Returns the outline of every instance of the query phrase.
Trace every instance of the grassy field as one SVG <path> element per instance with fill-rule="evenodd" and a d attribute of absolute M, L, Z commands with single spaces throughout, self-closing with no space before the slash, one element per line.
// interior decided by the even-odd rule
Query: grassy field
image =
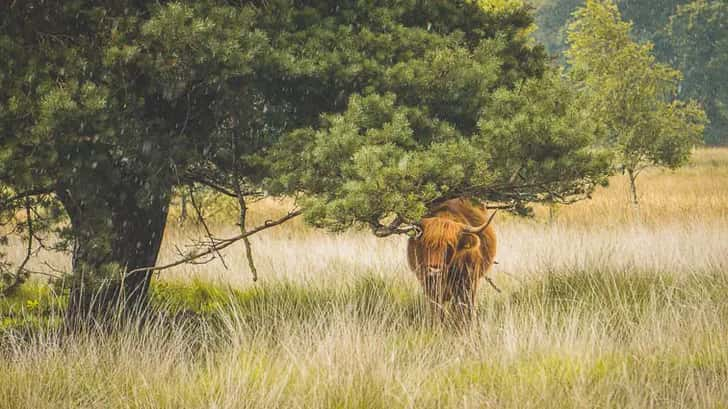
<path fill-rule="evenodd" d="M 27 286 L 15 300 L 0 300 L 0 314 L 6 330 L 0 331 L 0 408 L 286 408 L 428 408 L 433 407 L 604 408 L 728 407 L 728 149 L 697 150 L 690 165 L 677 171 L 650 170 L 639 179 L 641 206 L 638 214 L 630 205 L 625 177 L 617 177 L 591 200 L 569 207 L 539 208 L 531 221 L 503 216 L 496 218 L 500 247 L 493 279 L 503 290 L 500 295 L 484 284 L 479 297 L 479 316 L 468 332 L 430 324 L 422 294 L 405 261 L 405 238 L 376 239 L 366 232 L 334 234 L 308 229 L 298 220 L 252 239 L 260 280 L 252 284 L 241 245 L 224 253 L 227 268 L 220 263 L 184 267 L 160 273 L 153 290 L 157 318 L 138 326 L 129 325 L 111 335 L 87 334 L 61 336 L 51 328 L 60 303 L 41 282 Z M 172 261 L 177 246 L 198 233 L 192 228 L 178 228 L 170 224 L 161 258 Z M 287 203 L 265 202 L 256 207 L 258 221 L 287 209 Z M 29 332 L 6 329 L 20 321 L 36 321 L 42 330 Z M 63 269 L 69 260 L 49 255 L 46 260 Z M 234 234 L 234 228 L 219 227 L 219 235 Z"/>

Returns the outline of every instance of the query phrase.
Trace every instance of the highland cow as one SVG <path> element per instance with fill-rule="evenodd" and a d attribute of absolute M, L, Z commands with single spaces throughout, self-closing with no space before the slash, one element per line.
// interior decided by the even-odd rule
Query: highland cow
<path fill-rule="evenodd" d="M 495 232 L 491 224 L 494 214 L 488 219 L 485 208 L 473 205 L 471 199 L 451 199 L 437 206 L 430 211 L 429 215 L 420 221 L 421 233 L 408 241 L 408 259 L 409 265 L 416 275 L 441 320 L 444 316 L 448 302 L 452 304 L 452 308 L 457 318 L 469 320 L 475 315 L 475 299 L 479 281 L 488 273 L 494 262 L 496 251 L 496 239 Z"/>

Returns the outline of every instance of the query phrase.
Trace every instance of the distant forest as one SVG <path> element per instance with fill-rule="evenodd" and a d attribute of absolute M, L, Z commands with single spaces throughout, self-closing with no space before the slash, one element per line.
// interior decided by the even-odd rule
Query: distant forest
<path fill-rule="evenodd" d="M 633 22 L 633 32 L 640 42 L 650 42 L 654 44 L 654 52 L 660 61 L 671 64 L 685 75 L 677 97 L 696 99 L 702 104 L 710 120 L 705 132 L 705 142 L 709 144 L 728 144 L 728 0 L 617 0 L 623 19 Z M 585 0 L 532 0 L 536 10 L 537 29 L 535 36 L 560 63 L 565 64 L 563 53 L 566 47 L 566 31 L 573 12 L 584 4 Z"/>

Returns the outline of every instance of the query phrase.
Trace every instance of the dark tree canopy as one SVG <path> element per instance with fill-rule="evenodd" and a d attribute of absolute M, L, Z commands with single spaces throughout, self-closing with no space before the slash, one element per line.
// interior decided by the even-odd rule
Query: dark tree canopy
<path fill-rule="evenodd" d="M 124 297 L 127 302 L 144 301 L 151 274 L 142 267 L 155 265 L 173 189 L 185 185 L 204 186 L 238 198 L 244 210 L 246 196 L 253 194 L 302 194 L 310 222 L 339 229 L 357 223 L 370 223 L 383 235 L 382 220 L 396 217 L 391 229 L 417 221 L 434 202 L 458 195 L 497 201 L 522 212 L 530 201 L 571 200 L 588 194 L 609 169 L 605 155 L 592 149 L 589 126 L 559 75 L 546 68 L 543 48 L 532 44 L 528 34 L 532 21 L 528 8 L 518 2 L 488 1 L 272 1 L 234 3 L 221 1 L 140 2 L 136 1 L 95 2 L 78 0 L 50 3 L 38 0 L 4 4 L 0 20 L 0 175 L 0 210 L 5 220 L 15 219 L 19 209 L 29 208 L 38 229 L 62 226 L 66 247 L 74 252 L 70 311 L 88 312 L 90 301 L 79 288 L 102 288 L 102 300 Z M 69 223 L 54 223 L 67 216 Z"/>

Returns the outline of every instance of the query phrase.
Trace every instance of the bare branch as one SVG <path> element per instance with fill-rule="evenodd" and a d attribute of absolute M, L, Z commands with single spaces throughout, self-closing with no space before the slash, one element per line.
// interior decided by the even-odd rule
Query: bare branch
<path fill-rule="evenodd" d="M 413 233 L 417 235 L 421 234 L 421 228 L 414 223 L 407 223 L 401 216 L 397 215 L 393 221 L 388 225 L 383 225 L 377 221 L 370 222 L 373 233 L 376 237 L 386 237 L 395 234 L 405 234 L 409 235 Z M 405 227 L 402 227 L 403 223 Z"/>
<path fill-rule="evenodd" d="M 18 193 L 15 195 L 1 201 L 0 202 L 0 208 L 7 206 L 11 204 L 20 200 L 29 198 L 35 196 L 43 195 L 45 194 L 49 194 L 53 192 L 52 188 L 37 188 L 39 189 L 34 189 Z"/>
<path fill-rule="evenodd" d="M 485 278 L 488 283 L 497 291 L 495 292 L 502 293 L 501 289 L 497 287 L 493 280 L 489 277 L 487 275 Z"/>
<path fill-rule="evenodd" d="M 52 265 L 47 261 L 43 261 L 42 264 L 46 266 L 50 271 L 52 271 L 57 274 L 53 276 L 60 278 L 58 275 L 65 275 L 68 273 L 67 272 L 59 268 Z"/>
<path fill-rule="evenodd" d="M 197 175 L 191 176 L 191 175 L 184 178 L 189 182 L 198 183 L 205 186 L 209 187 L 217 192 L 227 196 L 234 198 L 238 196 L 233 192 L 228 189 L 205 178 L 201 176 Z"/>
<path fill-rule="evenodd" d="M 28 232 L 28 242 L 25 256 L 23 260 L 16 270 L 13 283 L 2 290 L 2 295 L 6 297 L 14 293 L 20 285 L 22 285 L 27 277 L 27 273 L 25 267 L 29 261 L 33 254 L 33 242 L 34 234 L 30 201 L 27 197 L 26 199 L 25 205 L 26 221 Z"/>
<path fill-rule="evenodd" d="M 290 212 L 286 215 L 276 220 L 267 220 L 264 224 L 239 235 L 226 239 L 219 239 L 211 247 L 204 251 L 192 254 L 180 260 L 164 265 L 143 267 L 137 268 L 127 272 L 127 275 L 143 271 L 159 271 L 164 270 L 184 264 L 189 263 L 200 258 L 213 254 L 243 239 L 259 232 L 281 224 L 302 214 L 303 210 L 299 209 Z"/>
<path fill-rule="evenodd" d="M 196 213 L 198 219 L 200 223 L 203 227 L 209 240 L 210 248 L 215 248 L 216 239 L 214 237 L 205 220 L 201 210 L 196 201 L 194 195 L 194 190 L 190 185 L 189 189 L 190 201 Z M 225 269 L 228 269 L 227 263 L 226 263 L 224 258 L 218 251 L 214 251 L 219 258 Z"/>
<path fill-rule="evenodd" d="M 63 278 L 62 276 L 50 273 L 39 271 L 30 270 L 26 268 L 26 269 L 23 270 L 26 274 L 39 275 L 45 276 L 51 278 L 58 280 L 62 280 Z"/>
<path fill-rule="evenodd" d="M 239 216 L 239 225 L 241 234 L 245 234 L 246 232 L 247 205 L 244 195 L 240 186 L 239 180 L 235 178 L 234 185 L 239 206 L 240 211 Z M 255 283 L 258 278 L 257 269 L 255 265 L 252 253 L 252 247 L 248 237 L 243 238 L 248 265 L 252 275 L 252 279 Z"/>
<path fill-rule="evenodd" d="M 215 181 L 211 180 L 211 177 L 205 175 L 202 170 L 198 170 L 197 172 L 189 171 L 182 176 L 182 180 L 187 183 L 197 183 L 210 188 L 228 197 L 237 198 L 237 193 L 229 188 Z M 242 191 L 243 196 L 259 196 L 263 193 L 258 190 L 252 190 L 248 191 Z"/>
<path fill-rule="evenodd" d="M 241 234 L 246 234 L 246 223 L 248 207 L 246 201 L 245 194 L 242 190 L 241 185 L 241 178 L 238 167 L 236 162 L 239 154 L 238 151 L 238 145 L 234 136 L 231 136 L 231 144 L 233 151 L 233 161 L 232 165 L 233 173 L 233 179 L 232 181 L 239 207 L 239 225 Z M 252 246 L 248 237 L 243 238 L 245 249 L 245 253 L 249 268 L 251 272 L 253 282 L 257 282 L 258 274 L 257 269 L 255 265 L 252 253 Z"/>

